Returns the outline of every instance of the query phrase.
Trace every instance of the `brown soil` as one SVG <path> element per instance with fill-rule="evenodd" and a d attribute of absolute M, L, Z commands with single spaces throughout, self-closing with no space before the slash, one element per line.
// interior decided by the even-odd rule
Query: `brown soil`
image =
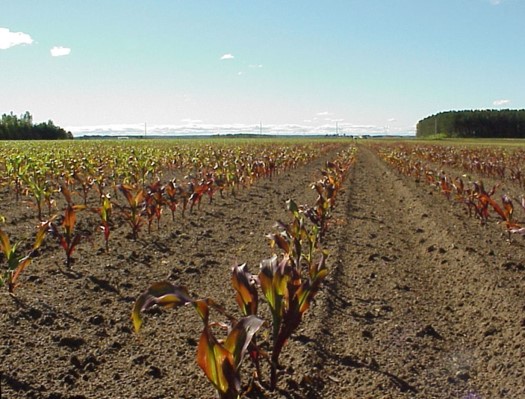
<path fill-rule="evenodd" d="M 256 388 L 247 397 L 294 398 L 456 398 L 464 399 L 525 398 L 525 244 L 518 235 L 509 242 L 496 223 L 483 226 L 432 188 L 397 175 L 362 145 L 339 200 L 327 239 L 331 274 L 300 329 L 284 349 L 279 388 L 274 394 Z M 139 338 L 133 332 L 129 314 L 134 300 L 152 282 L 164 279 L 184 285 L 196 296 L 215 298 L 234 313 L 235 307 L 229 280 L 230 266 L 246 261 L 254 272 L 261 260 L 272 255 L 265 235 L 273 231 L 276 219 L 289 220 L 283 203 L 291 197 L 300 203 L 313 203 L 314 195 L 308 184 L 316 179 L 324 159 L 264 181 L 234 197 L 219 198 L 183 220 L 179 214 L 173 224 L 166 213 L 161 231 L 143 232 L 136 242 L 126 237 L 129 229 L 123 225 L 113 231 L 110 254 L 104 253 L 100 235 L 80 244 L 72 270 L 65 269 L 62 251 L 51 241 L 23 274 L 14 299 L 4 291 L 0 295 L 0 328 L 1 398 L 212 398 L 215 392 L 195 363 L 195 353 L 202 322 L 191 308 L 148 313 Z M 0 211 L 6 218 L 10 235 L 29 238 L 30 217 L 4 201 Z"/>

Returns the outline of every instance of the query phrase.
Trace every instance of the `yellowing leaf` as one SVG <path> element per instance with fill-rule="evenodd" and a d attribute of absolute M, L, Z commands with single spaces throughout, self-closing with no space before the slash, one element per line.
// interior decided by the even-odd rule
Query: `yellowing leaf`
<path fill-rule="evenodd" d="M 233 288 L 237 291 L 236 300 L 241 310 L 244 315 L 253 314 L 257 314 L 258 298 L 257 288 L 251 274 L 247 269 L 246 264 L 233 267 L 231 280 Z"/>
<path fill-rule="evenodd" d="M 194 301 L 189 295 L 185 287 L 177 286 L 165 281 L 161 281 L 151 285 L 150 288 L 140 295 L 135 302 L 132 311 L 132 315 L 131 315 L 135 331 L 138 332 L 142 324 L 141 312 L 145 311 L 153 306 L 157 305 L 169 307 L 181 306 L 190 303 Z"/>
<path fill-rule="evenodd" d="M 239 381 L 235 381 L 236 375 L 234 371 L 232 354 L 220 344 L 217 341 L 206 325 L 199 340 L 197 355 L 197 362 L 199 366 L 204 372 L 209 380 L 216 388 L 220 395 L 222 395 L 235 388 Z"/>
<path fill-rule="evenodd" d="M 245 353 L 254 335 L 264 323 L 264 321 L 253 315 L 242 318 L 239 322 L 237 322 L 229 334 L 223 346 L 233 355 L 235 369 L 238 369 L 241 363 Z"/>
<path fill-rule="evenodd" d="M 10 256 L 9 255 L 11 252 L 11 247 L 9 239 L 6 233 L 1 229 L 0 230 L 0 243 L 2 246 L 2 252 L 5 254 L 6 258 Z"/>

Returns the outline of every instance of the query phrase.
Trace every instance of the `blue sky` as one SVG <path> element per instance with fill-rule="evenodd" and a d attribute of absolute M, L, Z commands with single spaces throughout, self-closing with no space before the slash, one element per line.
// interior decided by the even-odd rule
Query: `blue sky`
<path fill-rule="evenodd" d="M 95 132 L 142 133 L 146 121 L 150 133 L 223 133 L 257 130 L 261 121 L 265 133 L 333 133 L 337 124 L 341 132 L 352 134 L 413 132 L 418 120 L 441 111 L 456 109 L 476 109 L 525 108 L 525 0 L 329 0 L 317 1 L 271 0 L 215 1 L 173 0 L 0 0 L 0 113 L 32 113 L 36 121 L 51 120 L 78 135 Z"/>

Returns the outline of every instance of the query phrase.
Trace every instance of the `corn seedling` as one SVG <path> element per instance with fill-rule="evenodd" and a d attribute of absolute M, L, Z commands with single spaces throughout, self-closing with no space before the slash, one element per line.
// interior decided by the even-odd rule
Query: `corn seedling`
<path fill-rule="evenodd" d="M 7 174 L 11 177 L 13 185 L 14 185 L 15 197 L 17 204 L 19 201 L 20 194 L 22 191 L 22 184 L 23 178 L 28 168 L 27 160 L 25 156 L 17 155 L 8 158 L 6 164 L 6 170 Z"/>
<path fill-rule="evenodd" d="M 72 255 L 77 246 L 80 242 L 82 237 L 80 233 L 75 233 L 75 226 L 77 221 L 76 214 L 79 210 L 85 209 L 85 205 L 73 205 L 70 191 L 63 185 L 61 189 L 67 203 L 61 223 L 57 224 L 52 219 L 49 223 L 49 230 L 58 241 L 65 253 L 66 257 L 66 266 L 70 269 L 72 262 Z"/>
<path fill-rule="evenodd" d="M 148 233 L 151 233 L 151 226 L 154 219 L 156 219 L 157 223 L 157 229 L 160 229 L 160 220 L 164 203 L 165 203 L 163 195 L 163 187 L 159 181 L 150 185 L 146 188 L 145 203 L 144 207 L 146 215 L 148 220 Z"/>
<path fill-rule="evenodd" d="M 136 189 L 132 186 L 128 185 L 119 185 L 118 188 L 123 194 L 127 201 L 127 208 L 124 208 L 124 216 L 126 220 L 130 226 L 132 230 L 132 235 L 133 239 L 138 239 L 138 234 L 143 223 L 142 210 L 144 205 L 145 191 L 141 188 Z"/>
<path fill-rule="evenodd" d="M 308 268 L 308 274 L 303 273 L 300 267 L 296 267 L 291 259 L 286 254 L 279 261 L 277 256 L 262 261 L 258 277 L 263 294 L 270 308 L 272 316 L 272 343 L 270 389 L 275 390 L 278 380 L 277 370 L 279 366 L 279 358 L 285 344 L 301 323 L 303 315 L 309 308 L 320 287 L 321 283 L 327 275 L 326 261 L 327 253 L 323 251 L 319 263 L 313 262 Z"/>
<path fill-rule="evenodd" d="M 82 197 L 84 206 L 87 206 L 87 202 L 89 193 L 92 187 L 95 183 L 95 181 L 93 177 L 89 175 L 85 175 L 84 173 L 78 172 L 73 175 L 74 179 L 80 184 Z"/>
<path fill-rule="evenodd" d="M 191 190 L 192 192 L 189 198 L 190 204 L 190 215 L 193 211 L 193 207 L 197 204 L 198 209 L 200 209 L 200 205 L 201 201 L 203 195 L 207 193 L 210 197 L 210 203 L 212 198 L 212 181 L 206 181 L 202 180 L 196 185 L 193 183 L 191 183 Z"/>
<path fill-rule="evenodd" d="M 103 232 L 105 244 L 105 251 L 109 253 L 109 239 L 111 231 L 111 220 L 112 206 L 110 194 L 105 194 L 101 196 L 101 206 L 96 210 L 100 218 L 100 228 Z"/>
<path fill-rule="evenodd" d="M 7 268 L 2 273 L 0 276 L 0 286 L 7 285 L 9 291 L 12 295 L 16 287 L 18 278 L 21 273 L 30 263 L 36 251 L 41 245 L 45 237 L 48 227 L 47 223 L 42 223 L 39 228 L 31 251 L 25 256 L 21 257 L 16 254 L 16 251 L 19 244 L 15 244 L 11 245 L 8 235 L 0 228 L 0 249 L 4 255 Z"/>
<path fill-rule="evenodd" d="M 197 363 L 216 390 L 221 399 L 239 399 L 242 393 L 240 375 L 240 367 L 245 354 L 254 335 L 263 324 L 262 320 L 253 315 L 246 316 L 237 321 L 230 319 L 233 325 L 224 341 L 219 341 L 211 330 L 215 323 L 211 323 L 209 319 L 210 308 L 217 310 L 221 313 L 225 314 L 222 308 L 209 299 L 193 299 L 183 287 L 173 285 L 167 282 L 160 282 L 154 284 L 136 300 L 131 314 L 135 329 L 138 333 L 142 323 L 141 313 L 155 306 L 161 306 L 173 308 L 190 304 L 194 307 L 203 322 L 204 326 L 199 341 L 197 351 Z"/>
<path fill-rule="evenodd" d="M 308 310 L 328 273 L 326 265 L 327 253 L 319 247 L 321 231 L 326 232 L 327 222 L 345 173 L 352 161 L 354 148 L 342 154 L 340 160 L 327 164 L 322 179 L 313 186 L 319 196 L 315 207 L 300 207 L 293 201 L 287 201 L 287 207 L 293 216 L 291 223 L 278 222 L 281 231 L 269 236 L 273 247 L 282 253 L 261 261 L 258 275 L 252 275 L 245 264 L 236 266 L 232 269 L 231 282 L 236 294 L 235 299 L 243 316 L 237 320 L 226 313 L 223 308 L 210 299 L 194 299 L 183 287 L 164 282 L 156 283 L 136 299 L 132 312 L 132 319 L 135 330 L 139 331 L 142 324 L 142 313 L 155 306 L 172 308 L 187 305 L 193 306 L 204 324 L 197 350 L 197 363 L 217 391 L 220 398 L 239 398 L 243 392 L 240 377 L 240 367 L 244 356 L 248 352 L 256 370 L 256 377 L 261 381 L 260 358 L 268 359 L 270 371 L 270 389 L 275 390 L 278 380 L 279 358 L 286 343 L 301 323 L 304 314 Z M 187 187 L 177 184 L 174 179 L 163 186 L 158 184 L 148 187 L 148 193 L 126 185 L 119 186 L 129 205 L 128 220 L 139 220 L 145 205 L 150 222 L 157 213 L 153 212 L 154 206 L 148 207 L 150 201 L 158 205 L 167 203 L 172 213 L 172 220 L 179 203 L 183 206 L 182 215 L 189 201 L 191 213 L 195 205 L 199 205 L 204 194 L 208 195 L 211 202 L 215 189 L 221 192 L 228 186 L 234 191 L 237 185 L 248 186 L 257 178 L 271 178 L 277 169 L 277 156 L 265 156 L 263 161 L 247 157 L 240 150 L 235 156 L 235 162 L 226 162 L 217 154 L 218 161 L 212 172 L 206 172 L 199 156 L 193 156 L 189 162 L 194 170 L 201 170 L 193 176 L 186 177 Z M 270 356 L 259 349 L 255 335 L 264 323 L 257 315 L 261 298 L 268 304 L 272 318 Z M 210 322 L 210 310 L 214 310 L 228 319 L 231 325 L 225 340 L 217 340 L 213 328 L 225 324 Z M 285 154 L 279 166 L 283 171 L 309 159 L 306 151 L 299 154 Z M 156 193 L 161 193 L 162 199 L 156 198 Z"/>
<path fill-rule="evenodd" d="M 172 221 L 175 221 L 175 213 L 177 209 L 179 203 L 178 196 L 179 198 L 180 186 L 177 184 L 175 178 L 163 186 L 162 190 L 165 196 L 165 202 L 168 206 L 171 212 L 172 217 Z"/>

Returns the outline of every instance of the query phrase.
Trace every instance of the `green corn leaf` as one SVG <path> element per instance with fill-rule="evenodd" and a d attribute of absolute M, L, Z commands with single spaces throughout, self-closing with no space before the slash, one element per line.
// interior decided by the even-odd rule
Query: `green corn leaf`
<path fill-rule="evenodd" d="M 295 218 L 298 218 L 299 216 L 299 208 L 297 205 L 294 201 L 290 199 L 291 200 L 286 201 L 287 209 L 292 212 Z"/>

